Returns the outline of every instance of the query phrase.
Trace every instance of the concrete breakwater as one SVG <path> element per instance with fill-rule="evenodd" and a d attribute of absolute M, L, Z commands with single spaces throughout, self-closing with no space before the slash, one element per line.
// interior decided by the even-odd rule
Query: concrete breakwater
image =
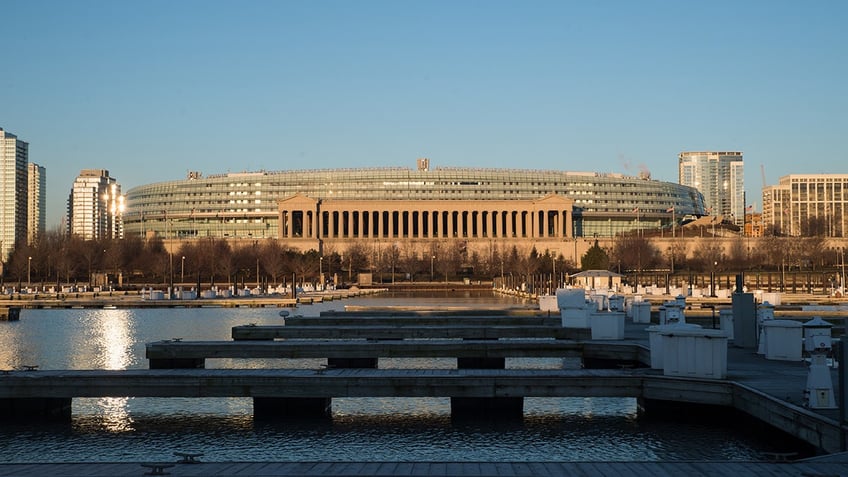
<path fill-rule="evenodd" d="M 352 289 L 312 292 L 304 292 L 293 298 L 281 295 L 257 295 L 223 298 L 204 298 L 200 297 L 184 298 L 175 296 L 171 298 L 151 299 L 140 292 L 99 292 L 47 294 L 41 293 L 8 295 L 0 298 L 0 314 L 7 314 L 9 309 L 34 309 L 105 308 L 190 308 L 213 307 L 231 308 L 244 307 L 254 308 L 271 307 L 294 307 L 300 304 L 310 304 L 315 302 L 339 300 L 385 293 L 386 289 L 369 288 L 367 289 Z"/>

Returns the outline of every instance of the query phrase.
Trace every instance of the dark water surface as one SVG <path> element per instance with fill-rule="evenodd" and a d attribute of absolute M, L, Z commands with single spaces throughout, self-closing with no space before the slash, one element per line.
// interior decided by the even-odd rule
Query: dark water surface
<path fill-rule="evenodd" d="M 449 398 L 362 398 L 334 399 L 332 419 L 265 423 L 252 421 L 252 400 L 241 398 L 91 398 L 74 400 L 71 425 L 0 424 L 0 462 L 123 461 L 173 460 L 173 450 L 204 451 L 206 461 L 361 461 L 502 461 L 757 460 L 766 452 L 789 451 L 792 446 L 775 435 L 728 423 L 649 419 L 638 415 L 634 398 L 527 398 L 524 421 L 511 423 L 451 421 Z M 164 308 L 160 309 L 62 310 L 23 310 L 19 322 L 0 322 L 0 370 L 38 364 L 39 369 L 118 369 L 145 368 L 144 343 L 178 337 L 187 340 L 229 340 L 231 327 L 248 323 L 279 324 L 278 308 Z M 310 316 L 327 309 L 340 309 L 345 305 L 450 305 L 520 303 L 511 298 L 479 294 L 386 295 L 305 306 L 291 312 Z M 319 367 L 324 360 L 207 360 L 207 367 Z M 381 360 L 380 367 L 454 367 L 455 360 L 401 359 Z M 562 361 L 549 359 L 530 360 L 507 360 L 508 367 L 562 367 Z"/>

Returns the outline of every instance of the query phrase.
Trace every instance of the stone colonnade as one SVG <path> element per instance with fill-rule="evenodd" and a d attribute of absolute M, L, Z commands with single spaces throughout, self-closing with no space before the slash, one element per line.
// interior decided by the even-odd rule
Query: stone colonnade
<path fill-rule="evenodd" d="M 419 200 L 317 200 L 298 194 L 278 202 L 279 220 L 278 238 L 286 240 L 299 239 L 386 239 L 409 238 L 426 239 L 457 238 L 462 239 L 485 238 L 491 239 L 502 238 L 548 239 L 571 238 L 573 234 L 572 200 L 553 194 L 539 200 Z"/>

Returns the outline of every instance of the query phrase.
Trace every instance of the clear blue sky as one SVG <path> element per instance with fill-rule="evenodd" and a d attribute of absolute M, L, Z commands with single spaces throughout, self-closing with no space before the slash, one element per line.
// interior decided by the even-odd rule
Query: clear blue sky
<path fill-rule="evenodd" d="M 417 157 L 430 157 L 432 166 L 496 167 L 638 173 L 644 166 L 659 180 L 677 181 L 677 154 L 684 150 L 741 150 L 744 154 L 749 202 L 760 205 L 761 163 L 769 185 L 789 173 L 848 173 L 848 2 L 842 1 L 495 1 L 184 1 L 0 0 L 0 126 L 30 143 L 30 160 L 48 168 L 48 227 L 59 225 L 72 181 L 82 168 L 106 168 L 127 190 L 141 184 L 182 179 L 190 169 L 210 174 L 230 171 L 392 166 L 414 167 Z"/>

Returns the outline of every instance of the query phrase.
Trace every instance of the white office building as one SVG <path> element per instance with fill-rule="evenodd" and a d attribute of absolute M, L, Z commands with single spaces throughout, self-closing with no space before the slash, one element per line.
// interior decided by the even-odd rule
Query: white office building
<path fill-rule="evenodd" d="M 30 245 L 39 237 L 43 235 L 46 229 L 46 168 L 35 163 L 28 163 L 28 213 L 27 240 Z"/>
<path fill-rule="evenodd" d="M 68 201 L 68 233 L 87 240 L 123 238 L 123 223 L 124 197 L 121 193 L 121 189 L 115 178 L 109 176 L 108 170 L 96 169 L 86 169 L 81 172 L 74 182 Z"/>
<path fill-rule="evenodd" d="M 28 143 L 20 140 L 14 135 L 0 128 L 0 254 L 0 263 L 5 263 L 17 243 L 24 241 L 27 237 L 28 197 L 27 188 Z"/>
<path fill-rule="evenodd" d="M 847 237 L 848 227 L 848 174 L 791 174 L 780 178 L 778 184 L 764 187 L 762 191 L 763 195 L 763 223 L 768 232 L 791 236 L 812 235 L 822 235 L 832 237 Z"/>

